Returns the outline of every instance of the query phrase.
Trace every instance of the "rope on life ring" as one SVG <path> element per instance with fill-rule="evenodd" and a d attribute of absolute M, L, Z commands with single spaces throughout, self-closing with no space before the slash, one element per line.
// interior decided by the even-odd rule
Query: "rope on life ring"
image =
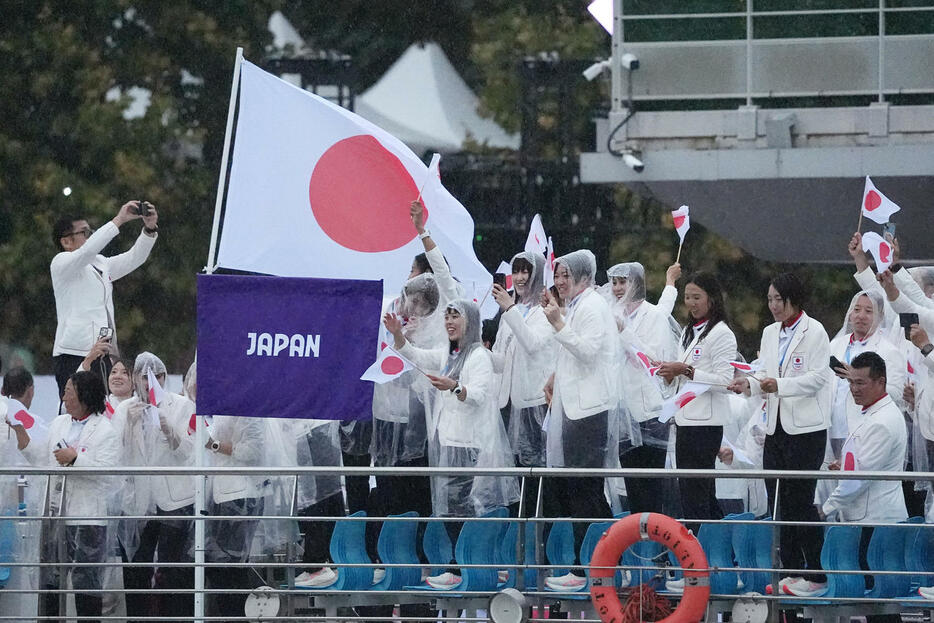
<path fill-rule="evenodd" d="M 684 591 L 680 603 L 673 613 L 657 623 L 696 623 L 704 617 L 710 593 L 708 562 L 702 548 L 694 535 L 675 519 L 659 513 L 642 513 L 621 518 L 602 536 L 595 548 L 590 564 L 591 587 L 590 592 L 592 603 L 603 623 L 627 623 L 614 581 L 617 566 L 624 551 L 636 542 L 650 540 L 661 544 L 672 552 L 683 569 L 684 579 Z"/>

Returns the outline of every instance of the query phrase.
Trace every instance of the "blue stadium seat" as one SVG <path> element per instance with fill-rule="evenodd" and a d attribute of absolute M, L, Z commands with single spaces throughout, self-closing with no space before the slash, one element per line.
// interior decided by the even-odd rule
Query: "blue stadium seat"
<path fill-rule="evenodd" d="M 732 535 L 733 526 L 726 523 L 703 524 L 699 530 L 698 539 L 707 558 L 709 567 L 713 568 L 730 569 L 734 567 L 733 558 Z M 739 577 L 738 573 L 734 571 L 710 572 L 711 594 L 737 594 L 737 584 Z M 737 515 L 729 515 L 724 519 L 735 519 Z M 748 517 L 752 518 L 751 512 Z"/>
<path fill-rule="evenodd" d="M 904 556 L 906 529 L 898 527 L 876 527 L 873 532 L 867 553 L 867 561 L 869 569 L 875 571 L 906 571 Z M 908 595 L 910 590 L 910 576 L 904 575 L 874 575 L 874 583 L 873 588 L 866 592 L 866 597 L 877 598 L 894 598 Z"/>
<path fill-rule="evenodd" d="M 480 522 L 467 520 L 463 526 L 455 547 L 455 556 L 458 563 L 466 565 L 483 564 L 489 565 L 497 560 L 497 550 L 503 522 Z M 491 591 L 496 589 L 498 582 L 497 568 L 474 568 L 461 568 L 462 581 L 455 589 L 459 591 Z M 498 508 L 482 516 L 486 518 L 494 517 L 503 518 L 508 517 L 508 509 Z"/>
<path fill-rule="evenodd" d="M 821 553 L 821 566 L 828 571 L 860 571 L 858 556 L 861 528 L 857 526 L 832 525 L 825 531 L 823 547 Z M 865 582 L 862 573 L 850 574 L 827 573 L 828 590 L 824 597 L 844 598 L 863 597 L 865 593 Z"/>
<path fill-rule="evenodd" d="M 377 547 L 381 561 L 389 565 L 394 564 L 411 564 L 416 566 L 410 567 L 385 567 L 386 575 L 380 583 L 372 586 L 373 590 L 390 591 L 402 590 L 405 586 L 418 584 L 421 577 L 421 571 L 416 546 L 418 522 L 413 519 L 418 517 L 418 512 L 411 511 L 400 515 L 390 515 L 390 517 L 412 517 L 412 521 L 385 521 L 380 532 Z"/>
<path fill-rule="evenodd" d="M 934 528 L 917 526 L 907 529 L 905 547 L 905 569 L 919 574 L 911 577 L 912 583 L 918 586 L 929 586 L 934 585 Z M 909 522 L 923 524 L 923 518 L 912 518 Z"/>
<path fill-rule="evenodd" d="M 500 529 L 500 537 L 498 541 L 497 556 L 497 562 L 500 566 L 500 569 L 507 570 L 509 574 L 507 581 L 498 583 L 497 589 L 512 588 L 516 586 L 516 575 L 514 567 L 516 566 L 516 551 L 518 535 L 518 522 L 514 521 L 508 523 L 504 523 Z"/>
<path fill-rule="evenodd" d="M 13 562 L 13 554 L 16 535 L 14 524 L 12 517 L 8 519 L 0 519 L 0 588 L 3 588 L 7 583 L 11 575 L 11 568 L 2 566 L 4 562 Z"/>
<path fill-rule="evenodd" d="M 432 567 L 430 574 L 433 576 L 441 574 L 450 564 L 454 557 L 454 549 L 449 536 L 445 527 L 445 523 L 440 521 L 428 522 L 423 537 L 423 550 Z"/>
<path fill-rule="evenodd" d="M 570 572 L 569 567 L 573 565 L 575 560 L 573 526 L 572 522 L 556 522 L 551 525 L 551 529 L 546 542 L 546 554 L 549 564 L 560 566 L 552 570 L 552 576 L 563 576 Z"/>
<path fill-rule="evenodd" d="M 583 539 L 580 552 L 580 560 L 582 565 L 588 566 L 592 558 L 596 546 L 603 534 L 611 528 L 614 522 L 597 522 L 590 525 Z M 617 571 L 615 578 L 616 586 L 620 586 L 622 579 L 622 571 Z M 586 574 L 589 582 L 590 577 L 589 568 L 586 568 Z"/>
<path fill-rule="evenodd" d="M 371 562 L 366 550 L 365 539 L 366 522 L 336 520 L 329 547 L 330 555 L 338 573 L 338 579 L 331 585 L 320 587 L 302 587 L 311 590 L 367 590 L 372 587 L 373 569 L 366 567 L 345 567 L 340 565 L 353 564 L 370 564 Z M 366 511 L 358 511 L 349 517 L 366 517 Z"/>
<path fill-rule="evenodd" d="M 763 539 L 766 545 L 771 546 L 771 527 L 767 525 L 762 526 L 758 524 L 738 524 L 732 527 L 732 545 L 736 562 L 739 567 L 753 568 L 762 567 L 757 557 L 758 546 L 757 539 Z M 739 571 L 739 576 L 744 585 L 743 592 L 756 592 L 764 594 L 767 586 L 770 581 L 769 573 L 764 571 Z M 750 513 L 744 513 L 734 517 L 739 519 L 754 519 L 754 515 Z M 771 563 L 766 566 L 771 568 Z"/>

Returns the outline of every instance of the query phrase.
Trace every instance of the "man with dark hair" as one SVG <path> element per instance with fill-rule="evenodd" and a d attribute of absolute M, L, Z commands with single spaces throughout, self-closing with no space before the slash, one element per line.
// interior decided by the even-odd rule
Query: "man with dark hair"
<path fill-rule="evenodd" d="M 27 409 L 31 406 L 35 391 L 33 377 L 31 373 L 23 367 L 19 366 L 11 369 L 4 375 L 0 395 L 16 399 L 24 405 Z"/>
<path fill-rule="evenodd" d="M 54 368 L 60 396 L 70 375 L 74 373 L 99 339 L 110 340 L 111 350 L 116 353 L 116 340 L 112 291 L 112 282 L 130 273 L 146 261 L 156 241 L 158 229 L 158 214 L 152 204 L 131 201 L 124 204 L 113 219 L 95 232 L 89 226 L 87 220 L 82 217 L 71 215 L 61 218 L 53 227 L 53 240 L 60 252 L 53 258 L 50 268 L 57 312 L 57 326 L 53 349 Z M 127 222 L 142 218 L 144 225 L 142 233 L 129 251 L 112 257 L 99 254 L 119 232 L 119 227 Z M 101 357 L 90 369 L 105 379 L 109 373 L 110 357 Z"/>
<path fill-rule="evenodd" d="M 876 352 L 864 352 L 853 359 L 848 370 L 850 391 L 856 404 L 862 407 L 861 420 L 851 425 L 852 431 L 844 443 L 842 464 L 838 462 L 831 464 L 831 469 L 847 471 L 902 471 L 905 462 L 907 447 L 907 431 L 901 411 L 886 392 L 886 364 Z M 841 480 L 819 511 L 824 518 L 835 514 L 840 521 L 895 523 L 903 521 L 908 517 L 901 481 L 863 480 Z M 859 554 L 861 568 L 868 569 L 867 552 L 873 531 L 872 527 L 864 527 L 862 531 Z M 900 614 L 867 616 L 867 623 L 897 622 L 901 620 Z M 872 576 L 867 576 L 867 588 L 871 587 Z"/>

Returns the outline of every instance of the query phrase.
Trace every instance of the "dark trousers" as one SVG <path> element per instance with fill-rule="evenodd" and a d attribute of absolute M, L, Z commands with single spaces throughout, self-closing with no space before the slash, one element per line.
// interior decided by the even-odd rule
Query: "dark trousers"
<path fill-rule="evenodd" d="M 634 513 L 649 512 L 663 513 L 664 496 L 660 494 L 664 480 L 652 478 L 624 477 L 630 513 Z M 665 468 L 667 449 L 643 445 L 631 449 L 618 457 L 622 468 Z"/>
<path fill-rule="evenodd" d="M 367 509 L 368 498 L 370 493 L 369 480 L 369 476 L 345 476 L 345 485 L 347 496 L 347 507 L 350 514 Z M 343 465 L 346 467 L 370 467 L 372 457 L 368 454 L 359 455 L 342 452 Z"/>
<path fill-rule="evenodd" d="M 302 560 L 305 563 L 316 564 L 331 561 L 329 546 L 336 522 L 319 520 L 303 521 L 299 520 L 299 527 L 304 537 L 304 548 Z M 298 511 L 298 517 L 312 517 L 319 516 L 339 518 L 345 516 L 343 500 L 339 492 L 328 497 Z"/>
<path fill-rule="evenodd" d="M 64 526 L 64 554 L 66 562 L 83 563 L 102 563 L 106 557 L 106 542 L 107 530 L 106 526 L 88 525 Z M 98 590 L 102 588 L 102 568 L 89 566 L 71 568 L 71 580 L 75 593 L 74 597 L 77 616 L 88 623 L 97 623 L 102 615 L 102 595 L 98 593 L 86 593 L 81 590 Z M 59 609 L 60 594 L 45 594 L 45 617 L 60 617 Z M 61 578 L 58 585 L 50 588 L 65 588 L 67 579 Z"/>
<path fill-rule="evenodd" d="M 60 400 L 63 394 L 65 386 L 70 376 L 76 372 L 81 364 L 84 360 L 84 356 L 70 355 L 58 355 L 53 358 L 53 367 L 59 392 Z M 105 356 L 97 359 L 91 363 L 89 371 L 100 376 L 104 382 L 106 387 L 109 374 L 113 366 L 113 362 L 110 358 Z"/>
<path fill-rule="evenodd" d="M 823 462 L 826 444 L 826 430 L 789 436 L 782 427 L 779 417 L 774 434 L 766 436 L 763 457 L 764 470 L 819 470 Z M 821 526 L 780 526 L 780 557 L 783 568 L 821 570 L 820 555 L 823 543 L 823 532 Z M 820 518 L 814 503 L 816 479 L 783 479 L 778 482 L 778 510 L 775 520 L 819 522 Z M 766 479 L 766 486 L 770 513 L 775 508 L 776 494 L 776 479 Z M 816 582 L 826 582 L 826 576 L 820 573 L 804 574 L 805 579 Z"/>
<path fill-rule="evenodd" d="M 860 568 L 865 570 L 869 570 L 869 566 L 867 557 L 869 546 L 874 529 L 873 527 L 862 527 L 858 556 Z M 881 615 L 866 615 L 867 623 L 901 623 L 902 619 L 900 614 L 885 614 Z M 866 574 L 865 579 L 866 590 L 872 589 L 874 585 L 874 577 Z"/>
<path fill-rule="evenodd" d="M 676 464 L 678 469 L 714 469 L 716 458 L 722 442 L 722 426 L 679 426 L 676 433 Z M 679 485 L 682 513 L 686 519 L 721 519 L 723 515 L 716 497 L 715 478 L 679 478 Z M 700 523 L 687 523 L 687 527 L 698 534 Z"/>
<path fill-rule="evenodd" d="M 545 480 L 545 515 L 550 517 L 595 518 L 611 518 L 611 512 L 604 493 L 605 478 L 599 477 L 578 476 L 574 477 L 554 477 Z M 562 431 L 562 442 L 565 466 L 569 468 L 603 468 L 605 461 L 608 413 L 602 412 L 577 420 L 564 419 Z M 574 522 L 574 540 L 575 564 L 579 564 L 579 552 L 589 522 Z M 584 575 L 583 570 L 574 570 L 575 574 Z"/>
<path fill-rule="evenodd" d="M 165 521 L 153 520 L 147 522 L 141 533 L 139 546 L 131 562 L 153 562 L 157 551 L 160 563 L 190 562 L 189 548 L 193 525 L 191 521 Z M 129 620 L 151 617 L 154 613 L 168 617 L 180 617 L 191 616 L 193 612 L 193 594 L 182 592 L 161 592 L 157 594 L 131 593 L 126 594 L 127 613 Z M 152 567 L 124 567 L 123 572 L 125 589 L 148 589 L 154 586 L 161 591 L 191 589 L 194 585 L 194 571 L 192 567 L 159 567 L 157 574 Z M 193 515 L 193 504 L 173 511 L 156 510 L 157 515 Z"/>

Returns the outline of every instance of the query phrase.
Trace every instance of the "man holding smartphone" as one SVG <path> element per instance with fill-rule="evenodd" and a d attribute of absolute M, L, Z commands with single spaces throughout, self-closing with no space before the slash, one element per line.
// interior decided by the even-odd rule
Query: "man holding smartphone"
<path fill-rule="evenodd" d="M 54 368 L 60 396 L 69 376 L 76 371 L 88 354 L 99 340 L 109 340 L 108 355 L 117 351 L 112 292 L 112 282 L 132 272 L 146 261 L 158 237 L 158 213 L 152 204 L 140 200 L 126 202 L 112 220 L 96 231 L 91 230 L 86 219 L 79 216 L 65 216 L 53 225 L 52 237 L 59 251 L 52 260 L 50 269 L 56 305 L 57 325 L 53 349 Z M 141 218 L 144 226 L 134 245 L 127 252 L 111 257 L 101 256 L 101 251 L 117 236 L 122 225 Z M 89 369 L 106 379 L 111 365 L 109 356 L 101 356 Z"/>

